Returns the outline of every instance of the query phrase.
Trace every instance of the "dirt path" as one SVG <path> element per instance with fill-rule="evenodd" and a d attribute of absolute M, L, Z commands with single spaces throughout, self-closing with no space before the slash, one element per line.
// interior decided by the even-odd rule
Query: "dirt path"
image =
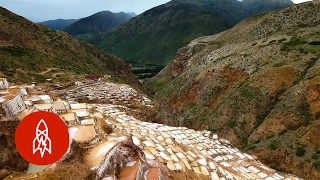
<path fill-rule="evenodd" d="M 52 70 L 56 70 L 58 68 L 48 68 L 48 69 L 39 73 L 39 74 L 43 74 L 42 75 L 51 71 Z"/>

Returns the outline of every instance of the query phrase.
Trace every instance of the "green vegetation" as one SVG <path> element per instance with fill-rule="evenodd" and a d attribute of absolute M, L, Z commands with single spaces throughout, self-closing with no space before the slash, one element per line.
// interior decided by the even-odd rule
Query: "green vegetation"
<path fill-rule="evenodd" d="M 271 141 L 269 145 L 269 148 L 273 150 L 275 150 L 277 147 L 277 145 L 275 141 Z"/>
<path fill-rule="evenodd" d="M 279 62 L 281 63 L 277 63 L 272 66 L 274 67 L 281 67 L 286 64 L 284 63 L 286 62 Z"/>
<path fill-rule="evenodd" d="M 238 121 L 237 123 L 236 119 L 229 119 L 228 123 L 227 124 L 228 126 L 233 128 L 234 127 L 238 125 Z"/>
<path fill-rule="evenodd" d="M 251 87 L 246 85 L 242 87 L 241 86 L 240 92 L 241 96 L 245 97 L 249 99 L 251 99 L 257 96 L 261 95 L 261 90 L 259 88 L 253 87 Z"/>
<path fill-rule="evenodd" d="M 108 80 L 111 82 L 121 84 L 126 84 L 126 82 L 119 77 L 117 76 L 113 76 Z"/>
<path fill-rule="evenodd" d="M 320 161 L 316 161 L 311 164 L 315 167 L 315 170 L 316 168 L 319 172 L 320 170 Z"/>
<path fill-rule="evenodd" d="M 257 145 L 253 144 L 249 144 L 241 148 L 242 149 L 245 151 L 253 150 L 257 148 Z"/>
<path fill-rule="evenodd" d="M 314 154 L 312 155 L 312 159 L 318 159 L 320 156 L 320 150 L 316 148 L 315 147 Z"/>
<path fill-rule="evenodd" d="M 283 39 L 279 39 L 278 42 L 283 42 L 287 40 L 286 38 L 281 38 Z"/>
<path fill-rule="evenodd" d="M 296 47 L 300 45 L 308 43 L 306 41 L 300 38 L 294 37 L 292 37 L 292 38 L 289 42 L 285 43 L 284 44 L 281 49 L 283 51 L 287 51 L 295 49 Z"/>
<path fill-rule="evenodd" d="M 310 45 L 320 45 L 320 41 L 313 41 L 308 44 Z"/>
<path fill-rule="evenodd" d="M 276 40 L 272 40 L 268 42 L 270 43 L 268 44 L 272 44 L 278 41 Z"/>
<path fill-rule="evenodd" d="M 137 66 L 133 65 L 131 68 L 133 73 L 137 79 L 141 79 L 150 78 L 154 76 L 161 71 L 164 67 L 164 66 L 159 65 L 147 64 L 146 65 L 140 66 L 139 65 Z"/>
<path fill-rule="evenodd" d="M 235 0 L 215 0 L 211 1 L 199 0 L 191 0 L 187 1 L 175 0 L 151 9 L 145 12 L 125 23 L 114 28 L 109 31 L 92 35 L 80 35 L 75 38 L 90 43 L 106 52 L 117 55 L 129 63 L 133 63 L 144 64 L 149 63 L 161 65 L 165 65 L 173 59 L 178 49 L 186 45 L 192 40 L 201 36 L 212 35 L 221 32 L 230 28 L 242 20 L 255 14 L 266 11 L 286 7 L 293 4 L 290 2 L 286 2 L 282 3 L 270 1 L 266 2 L 260 1 L 261 2 L 247 1 L 242 2 Z M 217 42 L 210 42 L 209 44 Z"/>
<path fill-rule="evenodd" d="M 306 152 L 305 148 L 300 146 L 300 147 L 297 148 L 296 151 L 295 155 L 300 157 L 304 156 Z"/>
<path fill-rule="evenodd" d="M 202 14 L 202 12 L 171 9 L 161 8 L 161 10 L 156 12 L 158 15 L 159 20 L 155 20 L 155 15 L 151 10 L 146 12 L 132 20 L 108 32 L 92 35 L 93 36 L 82 35 L 75 37 L 80 40 L 88 42 L 109 53 L 114 54 L 122 58 L 129 63 L 146 64 L 150 63 L 160 65 L 165 65 L 174 58 L 175 54 L 179 48 L 185 45 L 197 37 L 204 35 L 214 34 L 230 28 L 222 24 L 221 20 L 211 13 L 207 14 Z M 168 19 L 170 19 L 170 26 L 168 26 Z M 167 17 L 161 17 L 163 13 Z M 131 28 L 139 28 L 138 31 Z M 131 32 L 128 37 L 128 31 Z M 180 20 L 184 18 L 184 22 Z"/>

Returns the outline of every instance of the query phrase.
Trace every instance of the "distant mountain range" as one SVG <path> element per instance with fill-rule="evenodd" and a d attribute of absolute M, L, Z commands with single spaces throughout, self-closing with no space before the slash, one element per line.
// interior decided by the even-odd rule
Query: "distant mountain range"
<path fill-rule="evenodd" d="M 245 0 L 241 1 L 235 0 L 173 0 L 169 2 L 151 9 L 133 18 L 129 21 L 114 28 L 107 32 L 96 34 L 88 34 L 77 36 L 78 39 L 90 43 L 106 52 L 114 54 L 122 58 L 127 62 L 142 64 L 152 64 L 165 65 L 173 59 L 176 51 L 187 44 L 196 37 L 215 34 L 228 29 L 232 27 L 243 19 L 258 13 L 281 8 L 289 6 L 294 4 L 289 0 Z"/>
<path fill-rule="evenodd" d="M 109 30 L 114 27 L 127 21 L 132 18 L 132 16 L 128 14 L 123 12 L 117 13 L 113 13 L 109 11 L 102 11 L 85 18 L 83 18 L 71 24 L 67 27 L 62 30 L 66 32 L 73 36 L 79 35 L 82 34 L 93 33 L 104 32 Z"/>
<path fill-rule="evenodd" d="M 67 32 L 71 35 L 74 36 L 82 34 L 93 33 L 103 32 L 107 31 L 112 28 L 127 21 L 133 17 L 138 16 L 133 12 L 125 13 L 123 12 L 115 13 L 108 11 L 101 11 L 90 16 L 78 19 L 62 19 L 50 20 L 42 22 L 38 22 L 38 24 L 41 24 L 53 29 L 57 30 L 61 30 Z"/>
<path fill-rule="evenodd" d="M 38 22 L 37 24 L 41 24 L 46 26 L 52 29 L 58 30 L 62 30 L 73 23 L 79 20 L 80 19 L 57 19 L 55 20 L 50 20 L 42 22 Z"/>

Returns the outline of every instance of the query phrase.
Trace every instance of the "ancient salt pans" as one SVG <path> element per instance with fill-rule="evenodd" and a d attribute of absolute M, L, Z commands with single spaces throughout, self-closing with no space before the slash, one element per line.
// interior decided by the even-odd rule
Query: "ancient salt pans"
<path fill-rule="evenodd" d="M 96 100 L 104 101 L 104 103 L 114 104 L 121 104 L 127 107 L 131 107 L 132 103 L 139 104 L 152 107 L 153 105 L 152 101 L 146 97 L 141 95 L 136 91 L 134 89 L 127 85 L 110 83 L 108 82 L 99 82 L 88 86 L 81 86 L 78 88 L 74 90 L 68 91 L 66 93 L 66 99 L 69 101 L 75 101 L 79 98 L 83 98 L 85 97 L 91 100 L 98 99 Z"/>
<path fill-rule="evenodd" d="M 295 177 L 285 174 L 281 175 L 274 170 L 265 166 L 251 156 L 240 151 L 232 146 L 229 141 L 222 139 L 208 131 L 197 131 L 181 127 L 172 127 L 160 124 L 144 122 L 136 119 L 128 115 L 122 109 L 127 108 L 125 104 L 121 106 L 113 104 L 100 104 L 88 105 L 84 103 L 71 103 L 70 105 L 65 102 L 53 102 L 49 96 L 45 95 L 29 95 L 24 97 L 24 102 L 31 106 L 19 115 L 19 119 L 36 110 L 51 110 L 56 113 L 69 124 L 69 137 L 77 142 L 84 143 L 94 140 L 97 136 L 94 124 L 94 118 L 112 117 L 113 121 L 105 119 L 107 123 L 115 126 L 113 134 L 109 134 L 103 141 L 93 145 L 84 156 L 84 164 L 92 169 L 98 168 L 102 160 L 121 139 L 126 139 L 126 135 L 132 136 L 133 143 L 142 149 L 145 155 L 148 160 L 157 160 L 167 166 L 167 168 L 173 171 L 182 171 L 191 170 L 200 175 L 204 175 L 216 179 L 285 179 L 283 178 L 295 179 Z M 87 94 L 92 97 L 107 98 L 117 101 L 131 100 L 139 102 L 145 105 L 153 104 L 150 100 L 140 95 L 131 88 L 127 86 L 121 86 L 110 83 L 106 83 L 95 86 L 82 87 L 78 94 Z M 128 163 L 123 170 L 121 177 L 134 179 L 139 162 L 140 161 Z M 150 168 L 145 176 L 149 178 L 158 176 L 158 168 Z M 92 114 L 87 110 L 93 107 L 99 111 Z M 67 92 L 68 96 L 74 93 Z M 6 94 L 3 90 L 2 94 Z"/>
<path fill-rule="evenodd" d="M 70 128 L 69 129 L 69 138 L 72 139 L 73 139 L 78 142 L 83 142 L 81 143 L 92 140 L 96 135 L 94 128 L 94 126 L 75 126 Z"/>
<path fill-rule="evenodd" d="M 139 163 L 140 163 L 137 159 L 137 161 L 130 162 L 127 164 L 126 165 L 121 172 L 119 176 L 119 180 L 135 180 L 136 178 L 136 176 L 138 171 Z"/>
<path fill-rule="evenodd" d="M 134 144 L 142 148 L 147 159 L 157 159 L 165 164 L 170 170 L 177 171 L 184 171 L 187 169 L 191 170 L 200 175 L 210 176 L 214 179 L 222 178 L 231 179 L 253 179 L 272 178 L 276 172 L 272 169 L 268 168 L 261 168 L 261 163 L 254 160 L 252 156 L 241 152 L 236 148 L 233 147 L 229 141 L 219 138 L 216 134 L 212 135 L 210 131 L 197 131 L 188 129 L 184 127 L 172 127 L 154 123 L 143 122 L 125 114 L 114 110 L 115 107 L 111 105 L 100 105 L 96 104 L 96 109 L 105 114 L 111 116 L 119 122 L 116 127 L 123 130 L 128 134 L 132 134 Z"/>
<path fill-rule="evenodd" d="M 71 109 L 73 110 L 82 109 L 86 109 L 87 107 L 85 103 L 79 103 L 75 104 L 70 104 Z"/>
<path fill-rule="evenodd" d="M 97 168 L 100 164 L 105 155 L 117 144 L 118 144 L 118 142 L 114 140 L 108 140 L 110 141 L 106 141 L 102 142 L 91 149 L 88 152 L 84 157 L 84 164 L 89 167 L 92 168 Z"/>

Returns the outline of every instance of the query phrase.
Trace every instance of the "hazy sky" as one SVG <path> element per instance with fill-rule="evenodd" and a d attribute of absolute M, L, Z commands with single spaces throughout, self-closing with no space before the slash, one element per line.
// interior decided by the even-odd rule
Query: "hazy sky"
<path fill-rule="evenodd" d="M 88 16 L 100 11 L 108 10 L 114 12 L 135 12 L 137 15 L 151 8 L 170 1 L 171 0 L 0 0 L 0 6 L 4 7 L 11 11 L 24 17 L 32 21 L 36 22 L 55 19 L 61 18 L 66 19 L 80 18 Z M 299 3 L 304 2 L 309 0 L 293 0 L 294 3 Z"/>

